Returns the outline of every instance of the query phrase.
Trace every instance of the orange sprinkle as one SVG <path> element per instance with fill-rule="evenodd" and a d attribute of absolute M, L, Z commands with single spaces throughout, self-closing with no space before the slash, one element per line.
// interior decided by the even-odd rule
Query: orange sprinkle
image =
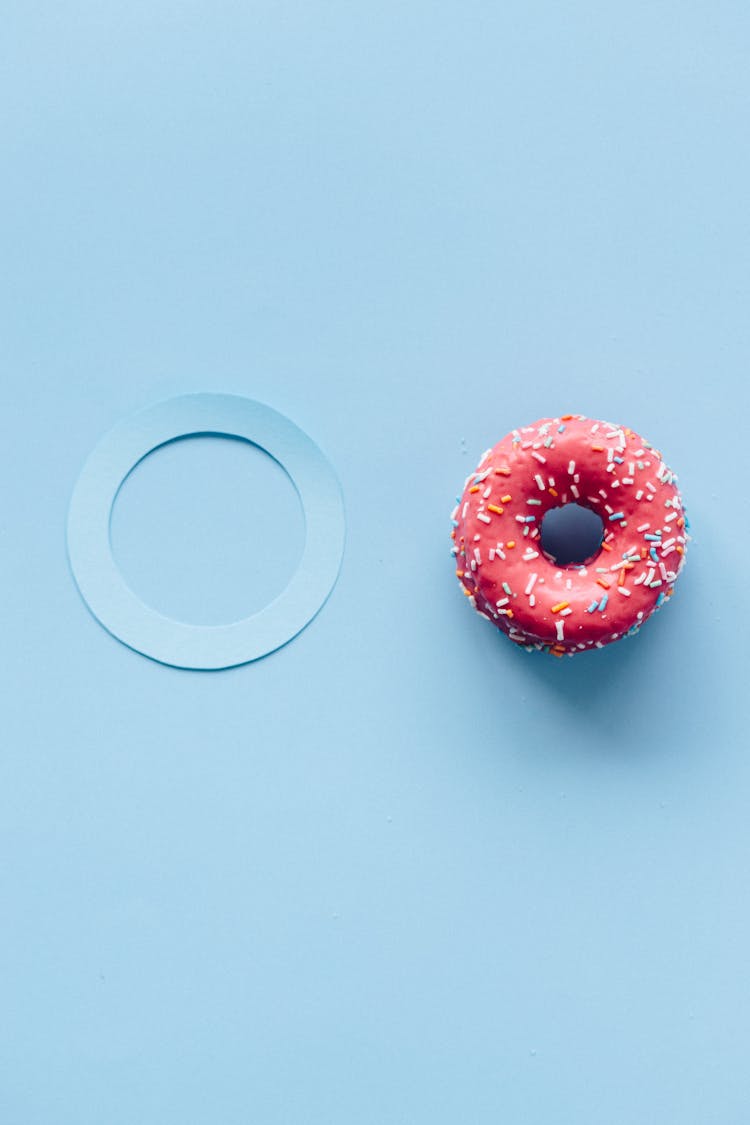
<path fill-rule="evenodd" d="M 567 421 L 572 419 L 574 415 L 570 414 L 565 414 L 561 416 L 561 421 Z"/>
<path fill-rule="evenodd" d="M 677 526 L 681 528 L 684 527 L 685 522 L 683 517 L 680 517 L 677 522 Z"/>
<path fill-rule="evenodd" d="M 459 579 L 463 577 L 464 575 L 464 571 L 460 570 L 456 570 L 456 575 Z"/>
<path fill-rule="evenodd" d="M 570 603 L 567 601 L 563 601 L 551 607 L 551 612 L 556 613 L 568 607 Z"/>
<path fill-rule="evenodd" d="M 477 485 L 474 486 L 469 489 L 470 494 L 471 493 L 475 493 L 480 491 L 480 487 Z"/>
<path fill-rule="evenodd" d="M 598 444 L 593 444 L 590 448 L 594 451 L 603 451 L 604 447 L 602 445 Z"/>
<path fill-rule="evenodd" d="M 512 610 L 508 609 L 507 611 L 506 609 L 506 616 L 512 619 L 514 615 Z"/>
<path fill-rule="evenodd" d="M 511 549 L 515 547 L 515 541 L 511 540 L 506 543 L 506 547 L 510 549 Z"/>
<path fill-rule="evenodd" d="M 596 580 L 598 584 L 605 589 L 610 589 L 610 583 L 600 577 Z"/>
<path fill-rule="evenodd" d="M 499 467 L 495 469 L 496 475 L 500 475 L 509 476 L 510 474 L 510 469 L 506 467 Z"/>
<path fill-rule="evenodd" d="M 620 572 L 618 578 L 618 586 L 622 587 L 625 583 L 625 578 L 626 572 L 624 567 Z"/>
<path fill-rule="evenodd" d="M 601 545 L 602 549 L 609 551 L 613 551 L 611 545 L 603 541 Z"/>
<path fill-rule="evenodd" d="M 681 556 L 684 552 L 684 550 L 682 546 L 678 545 L 677 547 L 676 545 L 676 550 Z"/>
<path fill-rule="evenodd" d="M 641 558 L 644 559 L 648 556 L 648 552 L 647 548 L 643 547 L 641 549 Z"/>
<path fill-rule="evenodd" d="M 488 510 L 500 515 L 503 514 L 504 509 L 498 505 L 488 504 L 487 507 Z"/>
<path fill-rule="evenodd" d="M 472 596 L 471 591 L 465 588 L 463 590 L 464 595 L 468 597 Z"/>
<path fill-rule="evenodd" d="M 512 498 L 511 494 L 507 494 L 501 497 L 502 504 L 503 503 L 507 503 L 511 502 Z"/>
<path fill-rule="evenodd" d="M 551 486 L 548 490 L 550 494 L 554 497 L 558 497 L 558 492 L 553 488 Z"/>

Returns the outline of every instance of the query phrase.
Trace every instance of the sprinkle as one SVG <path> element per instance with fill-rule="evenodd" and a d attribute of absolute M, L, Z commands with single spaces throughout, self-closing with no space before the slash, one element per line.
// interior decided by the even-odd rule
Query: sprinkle
<path fill-rule="evenodd" d="M 591 446 L 591 450 L 599 452 L 604 450 L 603 446 L 599 444 L 595 444 Z"/>
<path fill-rule="evenodd" d="M 501 608 L 508 604 L 510 598 L 506 597 L 501 599 L 496 602 L 496 607 Z"/>
<path fill-rule="evenodd" d="M 612 549 L 611 545 L 606 542 L 602 542 L 601 547 L 604 550 L 608 551 L 612 551 Z"/>
<path fill-rule="evenodd" d="M 587 608 L 586 612 L 592 613 L 596 610 L 598 605 L 598 601 L 594 600 Z"/>
<path fill-rule="evenodd" d="M 503 514 L 504 509 L 502 507 L 492 504 L 488 504 L 487 509 L 499 515 Z"/>
<path fill-rule="evenodd" d="M 527 551 L 523 557 L 523 561 L 530 561 L 535 558 L 539 558 L 539 552 L 534 551 L 527 547 Z"/>
<path fill-rule="evenodd" d="M 557 639 L 560 641 L 564 639 L 564 621 L 556 621 L 556 631 Z"/>
<path fill-rule="evenodd" d="M 490 524 L 491 522 L 490 518 L 482 513 L 477 513 L 477 519 L 478 519 L 487 524 Z"/>
<path fill-rule="evenodd" d="M 538 576 L 536 572 L 533 572 L 530 577 L 524 592 L 527 595 L 531 595 L 533 588 Z"/>
<path fill-rule="evenodd" d="M 495 468 L 495 474 L 498 475 L 508 476 L 511 474 L 511 470 L 504 466 Z"/>
<path fill-rule="evenodd" d="M 649 529 L 650 525 L 647 521 L 636 529 L 639 533 L 645 531 Z"/>
<path fill-rule="evenodd" d="M 516 546 L 515 541 L 511 540 L 512 541 L 507 541 L 506 546 L 508 549 L 512 549 Z"/>
<path fill-rule="evenodd" d="M 580 494 L 578 489 L 576 485 L 572 483 L 571 487 L 571 491 L 573 495 L 576 499 L 579 498 Z"/>
<path fill-rule="evenodd" d="M 556 613 L 568 607 L 570 603 L 566 601 L 563 601 L 551 607 L 551 612 Z"/>
<path fill-rule="evenodd" d="M 483 493 L 483 499 L 487 499 L 491 494 L 491 487 L 487 487 Z"/>
<path fill-rule="evenodd" d="M 628 588 L 623 585 L 618 585 L 617 589 L 619 593 L 625 596 L 629 597 L 631 596 L 631 592 Z"/>
<path fill-rule="evenodd" d="M 508 583 L 506 582 L 502 582 L 502 587 L 506 594 L 510 596 L 512 595 L 512 591 Z"/>
<path fill-rule="evenodd" d="M 603 612 L 607 605 L 608 601 L 608 594 L 605 594 L 602 598 L 600 602 L 598 607 L 600 612 Z"/>
<path fill-rule="evenodd" d="M 602 578 L 598 578 L 596 581 L 602 588 L 606 589 L 610 589 L 610 583 Z"/>
<path fill-rule="evenodd" d="M 568 472 L 571 476 L 575 474 L 575 470 L 576 464 L 574 460 L 570 460 L 568 468 Z"/>
<path fill-rule="evenodd" d="M 558 429 L 558 433 L 562 433 L 566 430 L 564 429 L 566 428 L 564 424 L 560 424 L 557 429 Z"/>
<path fill-rule="evenodd" d="M 527 500 L 527 504 L 529 505 L 540 506 L 542 502 L 541 501 L 541 500 L 534 498 L 532 498 Z"/>
<path fill-rule="evenodd" d="M 573 414 L 565 414 L 561 416 L 561 421 L 565 422 L 570 420 L 573 418 Z"/>
<path fill-rule="evenodd" d="M 615 512 L 617 513 L 612 513 L 609 517 L 609 521 L 620 520 L 624 520 L 624 513 L 620 512 Z"/>
<path fill-rule="evenodd" d="M 560 611 L 560 616 L 563 617 L 569 616 L 573 612 L 571 608 L 568 607 Z"/>
<path fill-rule="evenodd" d="M 511 502 L 512 498 L 511 494 L 506 494 L 501 497 L 501 502 L 505 504 Z"/>
<path fill-rule="evenodd" d="M 495 549 L 493 548 L 489 548 L 488 553 L 489 560 L 490 562 L 494 561 L 495 555 Z"/>
<path fill-rule="evenodd" d="M 471 493 L 475 493 L 480 491 L 479 485 L 475 485 L 469 489 L 470 494 Z"/>
<path fill-rule="evenodd" d="M 542 455 L 536 451 L 532 451 L 532 456 L 536 458 L 540 463 L 546 463 L 546 458 Z"/>
<path fill-rule="evenodd" d="M 540 474 L 535 474 L 535 480 L 538 486 L 541 491 L 545 491 L 546 487 L 542 478 Z"/>
<path fill-rule="evenodd" d="M 529 603 L 532 608 L 535 606 L 536 602 L 535 595 L 531 594 L 529 598 Z"/>

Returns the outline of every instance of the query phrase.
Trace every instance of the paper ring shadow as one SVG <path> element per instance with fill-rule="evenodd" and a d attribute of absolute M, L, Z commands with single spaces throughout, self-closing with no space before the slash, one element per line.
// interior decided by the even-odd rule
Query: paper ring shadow
<path fill-rule="evenodd" d="M 345 519 L 341 488 L 332 466 L 312 439 L 288 418 L 264 404 L 242 396 L 204 393 L 173 398 L 126 418 L 105 435 L 91 453 L 73 490 L 67 522 L 68 557 L 76 584 L 89 609 L 106 630 L 130 648 L 160 663 L 186 669 L 217 670 L 252 662 L 276 650 L 295 637 L 320 610 L 337 580 L 344 549 Z M 301 562 L 285 589 L 273 601 L 255 613 L 232 624 L 215 626 L 193 625 L 168 618 L 140 600 L 125 582 L 112 553 L 110 530 L 112 508 L 119 489 L 134 467 L 156 448 L 180 438 L 207 434 L 244 439 L 263 449 L 286 470 L 301 498 L 307 532 Z"/>

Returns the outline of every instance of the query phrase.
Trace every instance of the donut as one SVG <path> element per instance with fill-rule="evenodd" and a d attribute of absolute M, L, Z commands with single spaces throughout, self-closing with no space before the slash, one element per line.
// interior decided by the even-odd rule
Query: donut
<path fill-rule="evenodd" d="M 638 632 L 643 623 L 669 600 L 686 558 L 689 526 L 675 476 L 658 451 L 632 429 L 567 413 L 557 418 L 544 418 L 509 433 L 482 456 L 475 471 L 467 478 L 451 518 L 456 575 L 470 604 L 519 646 L 562 656 L 598 648 Z M 544 517 L 549 510 L 570 504 L 590 509 L 599 516 L 603 527 L 600 545 L 590 558 L 560 566 L 542 544 Z"/>

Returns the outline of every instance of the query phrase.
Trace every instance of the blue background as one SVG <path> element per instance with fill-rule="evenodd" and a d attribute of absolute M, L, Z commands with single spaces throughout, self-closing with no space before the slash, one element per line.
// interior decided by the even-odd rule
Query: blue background
<path fill-rule="evenodd" d="M 5 3 L 0 43 L 2 460 L 3 700 L 0 760 L 0 1118 L 4 1125 L 492 1123 L 527 1125 L 732 1125 L 747 1121 L 750 761 L 747 751 L 747 513 L 750 23 L 745 3 L 635 4 L 356 1 L 37 3 Z M 86 612 L 67 570 L 63 530 L 70 491 L 90 447 L 119 418 L 162 397 L 197 389 L 249 394 L 292 416 L 329 454 L 345 486 L 349 536 L 341 579 L 320 616 L 292 644 L 257 664 L 213 675 L 162 668 L 115 643 Z M 653 439 L 679 474 L 695 535 L 674 602 L 636 638 L 589 657 L 559 661 L 519 653 L 465 606 L 448 553 L 448 510 L 475 457 L 512 426 L 566 410 L 623 422 Z M 301 549 L 303 520 L 282 472 L 253 450 L 206 438 L 152 455 L 126 484 L 115 512 L 113 538 L 123 569 L 143 597 L 190 620 L 224 620 L 251 610 L 279 589 Z"/>

